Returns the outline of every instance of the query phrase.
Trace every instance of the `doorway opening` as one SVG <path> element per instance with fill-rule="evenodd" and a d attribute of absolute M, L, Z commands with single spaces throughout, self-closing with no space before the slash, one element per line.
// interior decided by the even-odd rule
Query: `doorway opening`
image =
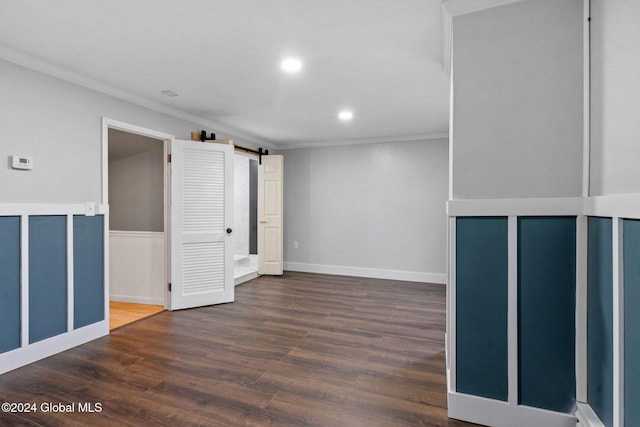
<path fill-rule="evenodd" d="M 107 200 L 109 207 L 109 294 L 110 330 L 162 311 L 166 308 L 167 255 L 166 174 L 165 166 L 166 150 L 165 139 L 133 132 L 122 129 L 107 127 Z"/>
<path fill-rule="evenodd" d="M 257 242 L 258 224 L 257 212 L 258 194 L 258 156 L 240 151 L 236 151 L 234 155 L 234 237 L 234 282 L 235 286 L 258 277 L 258 246 Z"/>
<path fill-rule="evenodd" d="M 103 124 L 103 204 L 109 206 L 106 217 L 107 296 L 110 302 L 151 305 L 158 309 L 175 310 L 200 305 L 216 304 L 233 300 L 233 286 L 257 277 L 256 258 L 257 253 L 258 157 L 244 154 L 234 155 L 233 146 L 223 144 L 204 144 L 194 141 L 176 140 L 175 136 L 104 118 Z M 244 172 L 236 185 L 234 171 L 236 163 L 241 164 L 239 170 Z M 241 197 L 232 197 L 239 185 Z M 235 246 L 240 247 L 234 264 Z M 202 215 L 203 211 L 209 211 L 215 216 Z M 233 223 L 226 223 L 225 218 L 235 219 Z M 235 204 L 241 205 L 233 216 Z M 221 280 L 220 270 L 226 272 Z M 237 264 L 238 275 L 233 274 Z M 224 199 L 221 207 L 216 204 Z"/>

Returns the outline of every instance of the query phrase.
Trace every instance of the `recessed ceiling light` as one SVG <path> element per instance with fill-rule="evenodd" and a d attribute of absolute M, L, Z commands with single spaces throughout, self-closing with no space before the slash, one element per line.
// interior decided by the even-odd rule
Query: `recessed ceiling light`
<path fill-rule="evenodd" d="M 166 96 L 171 97 L 177 97 L 178 95 L 177 93 L 167 89 L 168 90 L 163 90 L 159 93 L 161 93 Z"/>
<path fill-rule="evenodd" d="M 284 59 L 281 63 L 281 66 L 283 70 L 290 73 L 294 73 L 300 71 L 302 67 L 302 63 L 300 60 L 293 58 L 286 58 L 288 59 Z"/>
<path fill-rule="evenodd" d="M 351 111 L 345 110 L 343 111 L 341 111 L 338 115 L 339 119 L 343 121 L 348 121 L 352 119 L 353 118 L 353 114 Z"/>

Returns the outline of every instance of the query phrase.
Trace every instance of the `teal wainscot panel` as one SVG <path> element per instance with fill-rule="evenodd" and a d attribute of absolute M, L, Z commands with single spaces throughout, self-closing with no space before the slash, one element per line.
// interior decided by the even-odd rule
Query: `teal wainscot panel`
<path fill-rule="evenodd" d="M 588 217 L 588 229 L 587 322 L 587 329 L 588 403 L 604 424 L 608 427 L 613 426 L 613 290 L 612 225 L 612 218 Z"/>
<path fill-rule="evenodd" d="M 575 303 L 576 261 L 576 217 L 520 217 L 518 221 L 518 314 L 519 404 L 560 412 L 573 413 L 575 406 Z"/>
<path fill-rule="evenodd" d="M 21 319 L 20 256 L 21 252 L 20 239 L 20 217 L 0 217 L 0 354 L 21 347 Z"/>
<path fill-rule="evenodd" d="M 32 343 L 67 332 L 67 243 L 66 216 L 30 216 L 29 221 L 29 341 Z"/>
<path fill-rule="evenodd" d="M 508 392 L 507 316 L 508 246 L 507 217 L 458 217 L 456 223 L 456 392 L 506 401 Z"/>
<path fill-rule="evenodd" d="M 104 282 L 104 216 L 74 216 L 73 224 L 74 228 L 73 234 L 74 274 L 74 328 L 80 328 L 101 321 L 105 319 Z"/>
<path fill-rule="evenodd" d="M 640 426 L 640 420 L 640 296 L 640 220 L 625 220 L 623 226 L 623 239 L 624 253 L 623 260 L 624 270 L 623 274 L 624 278 L 624 410 L 625 426 Z"/>

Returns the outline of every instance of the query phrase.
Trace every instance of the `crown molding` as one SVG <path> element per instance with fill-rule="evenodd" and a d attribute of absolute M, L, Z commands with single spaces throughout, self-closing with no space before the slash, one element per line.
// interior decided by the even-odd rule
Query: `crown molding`
<path fill-rule="evenodd" d="M 443 52 L 443 61 L 442 66 L 444 71 L 451 76 L 452 46 L 452 22 L 454 17 L 472 13 L 522 1 L 524 0 L 443 0 L 442 5 L 442 30 Z"/>
<path fill-rule="evenodd" d="M 134 95 L 114 86 L 66 69 L 28 55 L 0 45 L 0 59 L 36 71 L 55 77 L 60 79 L 131 103 L 136 105 L 208 128 L 213 129 L 218 133 L 224 133 L 232 139 L 237 138 L 270 149 L 275 149 L 279 147 L 277 143 L 262 139 L 256 135 L 250 134 L 230 126 L 221 124 L 148 99 L 140 96 Z"/>
<path fill-rule="evenodd" d="M 449 136 L 448 133 L 436 133 L 432 134 L 421 134 L 397 137 L 387 137 L 365 138 L 346 140 L 338 140 L 316 141 L 286 144 L 281 142 L 278 146 L 278 150 L 284 150 L 306 148 L 308 148 L 342 146 L 383 143 L 410 142 L 420 141 L 444 139 L 448 140 Z"/>
<path fill-rule="evenodd" d="M 272 150 L 283 150 L 300 148 L 325 147 L 347 145 L 369 144 L 391 142 L 406 142 L 441 139 L 445 139 L 449 137 L 448 133 L 423 134 L 395 137 L 362 138 L 347 140 L 330 140 L 295 143 L 278 142 L 262 139 L 258 136 L 183 111 L 127 92 L 119 88 L 58 66 L 4 46 L 0 44 L 0 59 L 71 83 L 86 88 L 129 102 L 136 105 L 208 128 L 213 129 L 218 133 L 224 133 L 232 139 L 236 138 Z M 460 0 L 450 0 L 456 2 Z"/>

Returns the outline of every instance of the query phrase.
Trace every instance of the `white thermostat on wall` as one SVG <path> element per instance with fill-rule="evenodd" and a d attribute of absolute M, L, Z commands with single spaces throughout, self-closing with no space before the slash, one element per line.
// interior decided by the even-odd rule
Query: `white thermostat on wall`
<path fill-rule="evenodd" d="M 18 155 L 13 155 L 12 158 L 12 168 L 15 169 L 25 170 L 29 170 L 33 169 L 33 158 L 31 157 L 22 156 Z"/>

